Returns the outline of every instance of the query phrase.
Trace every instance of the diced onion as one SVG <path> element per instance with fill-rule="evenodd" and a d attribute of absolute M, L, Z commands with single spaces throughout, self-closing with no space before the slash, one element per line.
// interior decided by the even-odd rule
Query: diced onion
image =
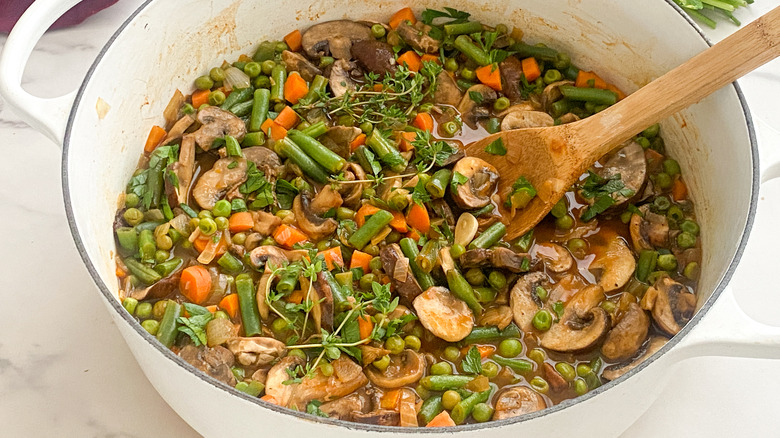
<path fill-rule="evenodd" d="M 191 218 L 185 214 L 180 214 L 169 221 L 170 226 L 183 235 L 188 235 L 187 228 Z"/>
<path fill-rule="evenodd" d="M 226 90 L 230 91 L 235 88 L 238 89 L 248 88 L 250 85 L 250 80 L 249 76 L 242 71 L 235 67 L 232 66 L 225 70 L 225 79 L 223 83 Z"/>
<path fill-rule="evenodd" d="M 197 259 L 198 262 L 202 264 L 208 264 L 212 262 L 216 255 L 217 249 L 223 238 L 222 234 L 220 234 L 220 238 L 215 240 L 216 239 L 210 239 L 203 251 Z"/>
<path fill-rule="evenodd" d="M 396 260 L 394 268 L 393 275 L 393 279 L 394 279 L 400 282 L 405 282 L 407 278 L 409 270 L 409 260 L 405 257 L 401 257 Z"/>
<path fill-rule="evenodd" d="M 385 239 L 392 231 L 392 230 L 389 226 L 385 226 L 380 232 L 371 239 L 371 244 L 373 245 L 377 245 Z"/>
<path fill-rule="evenodd" d="M 178 114 L 180 109 L 185 102 L 185 96 L 177 89 L 169 102 L 163 112 L 163 115 L 166 122 L 166 127 L 173 125 L 178 119 Z"/>

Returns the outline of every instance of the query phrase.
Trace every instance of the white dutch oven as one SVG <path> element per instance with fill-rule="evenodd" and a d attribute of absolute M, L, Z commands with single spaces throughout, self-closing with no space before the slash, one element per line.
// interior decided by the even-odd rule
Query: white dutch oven
<path fill-rule="evenodd" d="M 691 322 L 660 351 L 636 369 L 586 395 L 527 416 L 446 430 L 385 428 L 318 418 L 266 404 L 206 377 L 162 346 L 123 310 L 117 298 L 112 225 L 118 197 L 134 169 L 150 126 L 160 123 L 162 111 L 177 86 L 188 92 L 192 80 L 210 66 L 252 51 L 259 40 L 279 38 L 291 29 L 307 27 L 313 20 L 383 18 L 409 3 L 401 1 L 293 0 L 207 0 L 147 1 L 122 25 L 100 53 L 78 91 L 55 99 L 41 99 L 24 93 L 20 85 L 26 59 L 44 30 L 78 0 L 37 0 L 8 37 L 0 62 L 0 93 L 27 122 L 63 146 L 62 173 L 65 205 L 74 240 L 116 323 L 150 382 L 185 421 L 205 436 L 242 436 L 249 432 L 271 433 L 279 437 L 322 436 L 357 437 L 369 434 L 489 436 L 533 436 L 578 434 L 612 436 L 626 429 L 658 395 L 673 364 L 688 357 L 703 355 L 731 355 L 780 358 L 780 330 L 761 325 L 747 317 L 736 303 L 727 284 L 744 247 L 757 205 L 759 180 L 758 153 L 749 113 L 737 86 L 729 86 L 696 105 L 662 122 L 667 146 L 684 170 L 702 227 L 704 260 L 699 292 L 699 310 Z M 476 20 L 520 27 L 529 42 L 545 41 L 571 54 L 576 65 L 604 73 L 606 79 L 631 92 L 709 46 L 701 33 L 671 1 L 616 2 L 609 0 L 509 0 L 486 2 L 467 0 L 422 0 L 412 5 L 416 8 L 452 6 L 472 12 Z"/>

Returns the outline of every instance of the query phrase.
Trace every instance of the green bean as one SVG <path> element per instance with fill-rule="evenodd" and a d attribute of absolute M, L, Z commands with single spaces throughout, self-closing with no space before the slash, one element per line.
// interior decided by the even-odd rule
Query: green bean
<path fill-rule="evenodd" d="M 294 163 L 299 166 L 304 173 L 306 175 L 315 181 L 322 184 L 327 183 L 329 176 L 327 172 L 318 164 L 302 151 L 300 147 L 289 138 L 285 137 L 285 138 L 277 142 L 277 151 L 288 158 Z"/>
<path fill-rule="evenodd" d="M 245 336 L 251 336 L 262 333 L 259 314 L 257 304 L 254 285 L 251 277 L 247 274 L 242 274 L 236 277 L 235 284 L 238 296 L 239 305 Z"/>
<path fill-rule="evenodd" d="M 153 231 L 159 226 L 163 224 L 163 222 L 153 221 L 147 221 L 149 222 L 144 222 L 135 226 L 134 229 L 139 233 L 145 230 L 149 231 Z"/>
<path fill-rule="evenodd" d="M 424 186 L 433 198 L 440 198 L 444 197 L 448 185 L 449 185 L 452 178 L 452 171 L 448 169 L 444 168 L 434 173 L 430 181 Z"/>
<path fill-rule="evenodd" d="M 362 145 L 356 148 L 353 155 L 357 160 L 358 164 L 364 169 L 366 173 L 375 175 L 379 174 L 381 170 L 381 166 L 373 160 L 373 153 L 369 149 Z"/>
<path fill-rule="evenodd" d="M 570 65 L 561 72 L 563 73 L 565 78 L 573 81 L 576 80 L 580 70 L 576 66 L 572 65 Z"/>
<path fill-rule="evenodd" d="M 240 89 L 235 89 L 229 94 L 225 100 L 219 107 L 224 110 L 228 110 L 234 106 L 239 103 L 245 102 L 251 99 L 253 91 L 251 87 L 248 87 Z"/>
<path fill-rule="evenodd" d="M 514 359 L 506 358 L 496 355 L 495 355 L 490 358 L 500 365 L 506 366 L 517 372 L 522 374 L 533 371 L 533 363 L 527 360 L 521 359 Z"/>
<path fill-rule="evenodd" d="M 543 80 L 544 80 L 545 84 L 549 84 L 560 81 L 563 77 L 560 71 L 559 71 L 555 69 L 550 69 L 545 72 Z"/>
<path fill-rule="evenodd" d="M 462 276 L 458 270 L 453 268 L 446 272 L 446 277 L 450 291 L 457 297 L 464 301 L 478 317 L 483 313 L 483 308 L 476 296 L 471 286 L 466 279 Z"/>
<path fill-rule="evenodd" d="M 560 90 L 564 97 L 571 100 L 590 102 L 599 105 L 612 105 L 617 102 L 617 94 L 611 90 L 592 88 L 577 87 L 568 85 L 560 86 Z"/>
<path fill-rule="evenodd" d="M 471 38 L 466 35 L 459 35 L 454 42 L 454 46 L 465 55 L 481 66 L 489 65 L 491 60 L 487 52 L 476 46 Z"/>
<path fill-rule="evenodd" d="M 374 130 L 365 143 L 375 152 L 380 161 L 381 161 L 390 167 L 390 169 L 396 172 L 402 172 L 406 167 L 406 162 L 395 147 L 386 139 L 382 135 L 378 130 Z"/>
<path fill-rule="evenodd" d="M 444 391 L 452 389 L 457 389 L 465 387 L 470 382 L 474 379 L 474 377 L 465 375 L 431 375 L 422 378 L 420 382 L 423 387 L 429 390 L 436 391 Z"/>
<path fill-rule="evenodd" d="M 138 249 L 138 236 L 134 228 L 128 227 L 121 227 L 116 230 L 117 239 L 121 247 L 126 250 L 132 253 L 136 252 Z"/>
<path fill-rule="evenodd" d="M 516 52 L 517 58 L 524 58 L 533 57 L 539 60 L 544 61 L 555 62 L 558 56 L 558 52 L 552 48 L 536 46 L 537 45 L 529 45 L 522 42 L 517 42 L 509 47 L 509 50 Z"/>
<path fill-rule="evenodd" d="M 286 69 L 284 65 L 279 64 L 274 66 L 271 72 L 271 89 L 270 100 L 273 102 L 284 102 L 284 83 L 286 79 Z"/>
<path fill-rule="evenodd" d="M 241 147 L 238 142 L 235 138 L 229 135 L 225 135 L 225 149 L 227 156 L 232 157 L 243 157 L 243 153 L 241 151 Z"/>
<path fill-rule="evenodd" d="M 307 105 L 315 102 L 320 99 L 324 92 L 328 84 L 328 79 L 321 75 L 316 75 L 312 81 L 307 94 L 299 101 L 302 103 Z"/>
<path fill-rule="evenodd" d="M 168 300 L 167 304 L 156 335 L 157 339 L 164 345 L 169 348 L 173 345 L 177 334 L 177 321 L 181 314 L 181 305 L 173 300 Z"/>
<path fill-rule="evenodd" d="M 287 131 L 287 136 L 305 152 L 310 157 L 328 171 L 332 173 L 338 173 L 346 164 L 346 160 L 325 146 L 315 139 L 309 136 L 304 134 L 300 131 L 294 129 Z"/>
<path fill-rule="evenodd" d="M 479 248 L 486 249 L 492 246 L 500 240 L 506 233 L 506 226 L 501 222 L 497 222 L 492 225 L 476 238 L 469 244 L 469 249 L 474 249 Z"/>
<path fill-rule="evenodd" d="M 436 265 L 439 255 L 440 245 L 437 240 L 430 240 L 423 245 L 422 249 L 415 258 L 416 263 L 423 272 L 430 273 Z"/>
<path fill-rule="evenodd" d="M 310 137 L 315 138 L 319 137 L 327 132 L 328 128 L 322 120 L 316 123 L 305 128 L 299 131 Z"/>
<path fill-rule="evenodd" d="M 217 263 L 228 272 L 234 274 L 241 272 L 243 269 L 243 265 L 241 261 L 237 258 L 228 252 L 226 252 L 218 259 Z"/>
<path fill-rule="evenodd" d="M 183 261 L 181 258 L 176 257 L 171 259 L 164 262 L 158 264 L 154 267 L 154 271 L 158 273 L 163 277 L 167 277 L 173 272 L 180 267 Z"/>
<path fill-rule="evenodd" d="M 556 101 L 551 104 L 551 114 L 554 118 L 558 118 L 569 112 L 571 108 L 571 104 L 569 100 L 565 99 L 560 100 Z"/>
<path fill-rule="evenodd" d="M 281 293 L 286 295 L 292 293 L 298 283 L 299 278 L 301 270 L 300 265 L 295 264 L 293 265 L 289 265 L 283 272 L 279 281 L 276 286 L 276 290 Z"/>
<path fill-rule="evenodd" d="M 447 24 L 443 26 L 445 33 L 449 36 L 470 34 L 477 33 L 481 32 L 483 28 L 482 24 L 478 22 L 467 22 L 461 23 Z"/>
<path fill-rule="evenodd" d="M 641 250 L 639 256 L 635 272 L 636 279 L 643 283 L 646 282 L 650 273 L 655 270 L 659 252 L 651 250 Z"/>
<path fill-rule="evenodd" d="M 350 304 L 344 291 L 344 287 L 336 280 L 330 271 L 324 270 L 321 272 L 324 279 L 330 288 L 333 299 L 334 312 L 338 312 L 343 311 L 349 308 Z M 351 281 L 350 286 L 351 288 Z"/>
<path fill-rule="evenodd" d="M 435 395 L 425 400 L 422 405 L 418 414 L 419 418 L 421 419 L 423 424 L 429 423 L 433 418 L 444 410 L 442 403 L 442 395 Z"/>
<path fill-rule="evenodd" d="M 495 326 L 480 326 L 474 327 L 469 335 L 460 342 L 465 345 L 480 343 L 491 342 L 504 339 L 517 338 L 522 334 L 519 329 L 513 322 L 502 330 L 500 330 Z"/>
<path fill-rule="evenodd" d="M 135 259 L 129 258 L 124 260 L 125 264 L 132 274 L 139 278 L 143 282 L 148 285 L 152 284 L 158 281 L 162 278 L 159 273 L 140 262 L 136 261 Z"/>
<path fill-rule="evenodd" d="M 380 210 L 373 214 L 350 238 L 348 242 L 355 248 L 360 250 L 368 244 L 370 240 L 392 221 L 393 215 L 388 211 L 384 210 Z"/>
<path fill-rule="evenodd" d="M 245 117 L 250 115 L 254 104 L 253 100 L 247 100 L 249 101 L 242 102 L 235 105 L 228 110 L 238 117 Z"/>
<path fill-rule="evenodd" d="M 253 102 L 249 126 L 249 131 L 256 132 L 261 130 L 261 126 L 266 119 L 270 104 L 270 90 L 262 88 L 254 91 L 253 98 Z"/>
<path fill-rule="evenodd" d="M 139 256 L 142 261 L 148 261 L 154 259 L 154 254 L 157 248 L 155 242 L 152 230 L 144 229 L 140 231 L 138 238 Z"/>
<path fill-rule="evenodd" d="M 245 136 L 241 143 L 241 146 L 244 147 L 259 146 L 265 144 L 266 140 L 265 133 L 261 131 L 255 132 L 248 132 Z"/>
<path fill-rule="evenodd" d="M 477 299 L 480 303 L 489 303 L 495 300 L 497 294 L 497 290 L 493 288 L 489 287 L 474 287 L 473 290 L 475 295 Z"/>
<path fill-rule="evenodd" d="M 462 424 L 472 412 L 474 408 L 477 404 L 486 402 L 490 395 L 491 389 L 473 394 L 459 402 L 452 410 L 451 413 L 452 420 L 457 424 Z"/>
<path fill-rule="evenodd" d="M 409 267 L 423 290 L 426 290 L 431 287 L 435 286 L 435 282 L 433 278 L 429 273 L 422 270 L 416 260 L 417 255 L 419 254 L 416 242 L 410 238 L 404 238 L 400 240 L 399 245 L 403 253 L 409 260 Z"/>
<path fill-rule="evenodd" d="M 164 186 L 163 173 L 164 164 L 167 160 L 159 160 L 158 166 L 150 167 L 147 176 L 147 185 L 151 190 L 152 195 L 150 205 L 156 206 L 160 204 L 160 199 L 162 195 Z"/>
<path fill-rule="evenodd" d="M 491 203 L 483 207 L 478 210 L 475 211 L 471 214 L 475 217 L 479 217 L 490 213 L 495 209 L 495 205 Z"/>

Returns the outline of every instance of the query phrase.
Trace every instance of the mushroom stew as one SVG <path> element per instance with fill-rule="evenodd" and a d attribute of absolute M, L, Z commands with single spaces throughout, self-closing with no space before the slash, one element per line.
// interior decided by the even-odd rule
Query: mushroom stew
<path fill-rule="evenodd" d="M 330 21 L 291 31 L 281 41 L 260 41 L 255 52 L 204 70 L 188 95 L 177 91 L 148 137 L 136 172 L 130 177 L 113 225 L 117 244 L 116 271 L 124 307 L 156 339 L 203 373 L 261 400 L 314 415 L 388 426 L 452 426 L 524 415 L 581 395 L 635 367 L 681 329 L 696 311 L 696 288 L 702 256 L 699 229 L 678 162 L 666 154 L 659 125 L 651 126 L 597 162 L 532 231 L 516 240 L 505 239 L 505 224 L 536 195 L 536 189 L 521 176 L 505 200 L 496 195 L 499 173 L 489 162 L 463 155 L 463 145 L 497 131 L 575 122 L 618 102 L 625 94 L 593 72 L 579 69 L 568 54 L 541 43 L 524 43 L 521 29 L 472 21 L 468 13 L 449 8 L 414 13 L 406 7 L 384 21 Z M 524 146 L 497 142 L 486 148 L 499 161 L 508 149 Z"/>

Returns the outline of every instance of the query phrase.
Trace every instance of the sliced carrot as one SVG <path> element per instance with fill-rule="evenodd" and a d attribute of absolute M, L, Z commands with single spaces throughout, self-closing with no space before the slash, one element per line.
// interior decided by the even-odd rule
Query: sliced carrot
<path fill-rule="evenodd" d="M 593 72 L 580 70 L 575 81 L 575 86 L 579 87 L 588 88 L 593 88 L 606 89 L 607 87 L 606 82 Z"/>
<path fill-rule="evenodd" d="M 618 96 L 618 100 L 623 100 L 626 96 L 627 95 L 614 85 L 612 84 L 607 84 L 606 89 L 615 92 Z"/>
<path fill-rule="evenodd" d="M 151 129 L 146 141 L 144 148 L 144 152 L 152 152 L 159 144 L 165 137 L 167 133 L 164 128 L 154 125 Z"/>
<path fill-rule="evenodd" d="M 308 93 L 309 89 L 307 82 L 301 76 L 298 72 L 291 72 L 288 76 L 285 82 L 284 89 L 284 97 L 289 103 L 295 104 Z M 296 123 L 297 121 L 297 114 L 296 116 Z"/>
<path fill-rule="evenodd" d="M 225 296 L 219 303 L 219 308 L 226 312 L 231 318 L 236 318 L 238 311 L 238 295 L 234 293 Z"/>
<path fill-rule="evenodd" d="M 264 395 L 265 396 L 260 397 L 260 400 L 273 404 L 278 405 L 280 404 L 274 397 L 268 394 Z"/>
<path fill-rule="evenodd" d="M 254 221 L 251 213 L 247 212 L 236 212 L 231 215 L 229 219 L 229 231 L 232 233 L 236 233 L 251 230 L 254 226 Z"/>
<path fill-rule="evenodd" d="M 369 273 L 370 271 L 369 265 L 371 260 L 373 256 L 363 252 L 357 250 L 353 251 L 353 252 L 350 264 L 350 269 L 357 268 L 362 268 L 364 273 Z"/>
<path fill-rule="evenodd" d="M 541 70 L 535 58 L 530 57 L 528 58 L 524 58 L 521 62 L 523 73 L 528 82 L 534 81 L 541 76 Z"/>
<path fill-rule="evenodd" d="M 496 349 L 496 347 L 492 345 L 478 345 L 477 348 L 479 352 L 482 359 L 488 358 L 488 357 L 492 356 Z"/>
<path fill-rule="evenodd" d="M 411 151 L 415 149 L 412 142 L 416 139 L 416 133 L 414 132 L 403 131 L 400 134 L 399 150 L 402 152 L 406 152 Z"/>
<path fill-rule="evenodd" d="M 285 106 L 284 108 L 273 121 L 286 130 L 292 129 L 299 122 L 299 117 L 297 113 L 289 106 Z"/>
<path fill-rule="evenodd" d="M 194 265 L 186 268 L 182 271 L 179 284 L 181 292 L 188 300 L 196 304 L 201 304 L 207 299 L 211 289 L 211 276 L 207 269 L 200 265 Z"/>
<path fill-rule="evenodd" d="M 269 119 L 266 119 L 261 126 L 261 131 L 269 135 L 272 139 L 277 141 L 285 138 L 287 134 L 287 130 L 273 120 Z"/>
<path fill-rule="evenodd" d="M 389 226 L 399 233 L 405 233 L 408 231 L 408 227 L 406 221 L 402 212 L 396 211 L 392 211 L 393 218 L 389 224 Z"/>
<path fill-rule="evenodd" d="M 373 85 L 372 90 L 376 92 L 380 92 L 384 90 L 383 84 L 379 83 Z"/>
<path fill-rule="evenodd" d="M 120 278 L 124 278 L 127 274 L 123 269 L 118 266 L 116 266 L 115 272 L 116 276 Z"/>
<path fill-rule="evenodd" d="M 374 325 L 372 321 L 370 316 L 366 315 L 361 315 L 357 319 L 359 330 L 360 340 L 369 338 L 373 330 Z"/>
<path fill-rule="evenodd" d="M 419 112 L 416 116 L 412 124 L 419 129 L 425 131 L 432 132 L 434 127 L 433 117 L 429 113 L 423 112 Z"/>
<path fill-rule="evenodd" d="M 288 302 L 295 304 L 301 304 L 304 298 L 305 294 L 303 290 L 295 290 L 286 298 Z"/>
<path fill-rule="evenodd" d="M 292 248 L 297 243 L 302 242 L 307 240 L 307 236 L 299 230 L 287 224 L 282 224 L 274 231 L 273 236 L 277 243 L 288 248 Z"/>
<path fill-rule="evenodd" d="M 192 106 L 197 109 L 202 105 L 208 103 L 209 93 L 210 95 L 210 90 L 200 90 L 193 92 L 191 98 L 192 102 Z"/>
<path fill-rule="evenodd" d="M 213 314 L 218 310 L 218 306 L 216 305 L 210 305 L 205 307 L 209 312 Z"/>
<path fill-rule="evenodd" d="M 193 241 L 193 247 L 199 252 L 203 252 L 208 244 L 211 242 L 211 236 L 202 235 Z M 218 257 L 225 253 L 226 247 L 224 240 L 221 240 L 218 246 L 214 257 Z"/>
<path fill-rule="evenodd" d="M 482 83 L 497 91 L 501 91 L 502 89 L 500 70 L 496 64 L 492 64 L 486 66 L 480 67 L 475 70 L 477 77 L 480 81 Z"/>
<path fill-rule="evenodd" d="M 408 225 L 426 235 L 430 230 L 430 218 L 426 208 L 416 203 L 413 203 L 406 216 L 406 221 Z"/>
<path fill-rule="evenodd" d="M 400 388 L 396 388 L 398 389 L 389 390 L 384 393 L 380 399 L 380 406 L 382 409 L 395 410 L 398 405 L 401 396 L 401 392 Z"/>
<path fill-rule="evenodd" d="M 688 192 L 686 184 L 678 177 L 674 180 L 671 191 L 673 199 L 676 201 L 681 201 L 687 199 Z"/>
<path fill-rule="evenodd" d="M 322 255 L 326 263 L 328 270 L 333 270 L 336 266 L 343 267 L 344 263 L 342 255 L 341 246 L 336 246 L 320 252 L 316 255 Z"/>
<path fill-rule="evenodd" d="M 440 65 L 441 65 L 441 61 L 439 57 L 435 55 L 426 53 L 427 54 L 422 55 L 421 60 L 421 62 L 434 62 Z"/>
<path fill-rule="evenodd" d="M 448 411 L 444 410 L 433 418 L 425 427 L 448 427 L 457 425 L 452 419 Z"/>
<path fill-rule="evenodd" d="M 413 12 L 412 12 L 411 8 L 407 7 L 402 9 L 397 12 L 391 17 L 389 21 L 389 25 L 392 29 L 396 29 L 403 21 L 408 21 L 412 24 L 415 24 L 417 20 L 416 19 Z"/>
<path fill-rule="evenodd" d="M 373 205 L 369 204 L 364 204 L 357 212 L 355 216 L 355 221 L 358 227 L 362 227 L 365 223 L 366 217 L 374 214 L 380 210 L 379 208 Z"/>
<path fill-rule="evenodd" d="M 414 51 L 410 50 L 400 55 L 397 59 L 397 65 L 405 65 L 409 70 L 414 72 L 418 72 L 422 66 L 421 60 L 419 56 Z"/>
<path fill-rule="evenodd" d="M 386 275 L 384 275 L 380 280 L 380 282 L 382 285 L 389 284 L 391 281 L 390 277 Z M 393 291 L 393 289 L 391 286 L 391 291 Z"/>
<path fill-rule="evenodd" d="M 283 39 L 286 44 L 291 51 L 300 51 L 302 47 L 302 35 L 300 30 L 296 29 L 285 36 Z"/>
<path fill-rule="evenodd" d="M 360 146 L 364 145 L 366 141 L 366 134 L 362 133 L 361 132 L 350 144 L 350 151 L 352 152 Z"/>
<path fill-rule="evenodd" d="M 407 234 L 406 233 L 406 237 L 410 238 L 416 242 L 420 240 L 421 236 L 418 231 L 412 228 L 411 228 Z"/>

